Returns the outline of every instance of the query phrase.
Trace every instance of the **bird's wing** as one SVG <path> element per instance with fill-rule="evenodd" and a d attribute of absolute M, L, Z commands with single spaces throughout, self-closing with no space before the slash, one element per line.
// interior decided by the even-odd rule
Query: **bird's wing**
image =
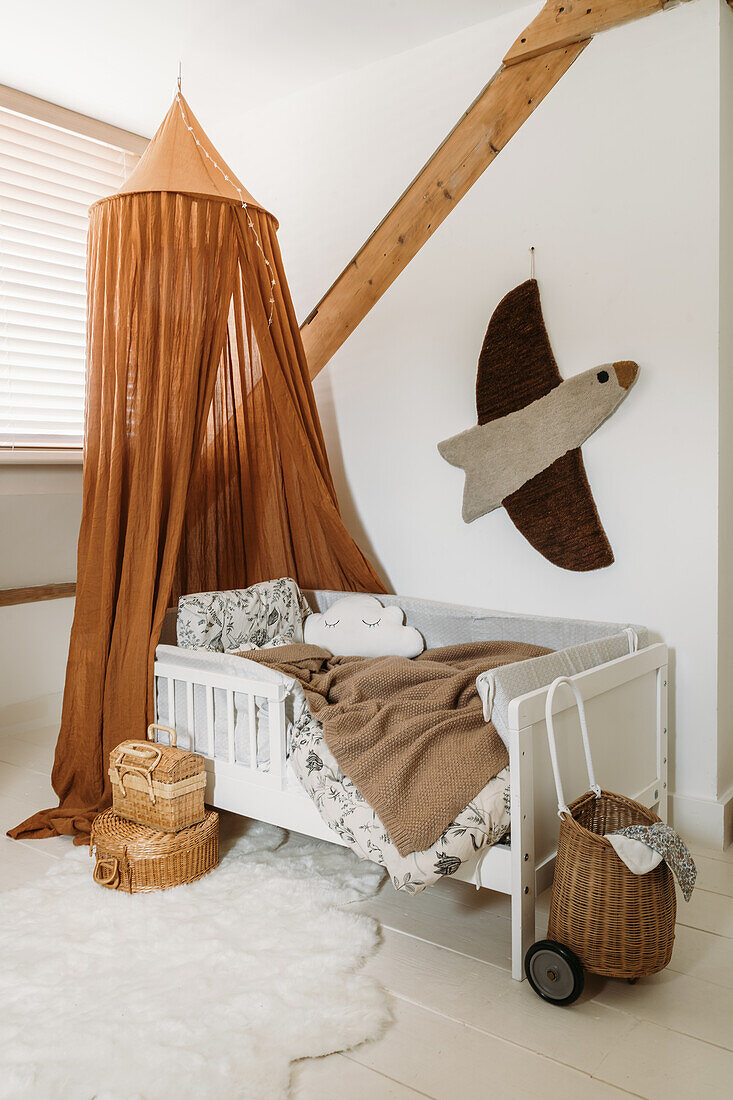
<path fill-rule="evenodd" d="M 507 294 L 496 308 L 490 320 L 479 358 L 476 385 L 478 423 L 483 424 L 513 412 L 546 395 L 562 381 L 543 320 L 537 280 L 531 279 L 519 285 Z"/>
<path fill-rule="evenodd" d="M 588 571 L 607 567 L 613 563 L 614 555 L 600 520 L 588 481 L 580 448 L 572 449 L 502 502 L 514 524 L 535 549 L 556 566 L 574 571 Z"/>

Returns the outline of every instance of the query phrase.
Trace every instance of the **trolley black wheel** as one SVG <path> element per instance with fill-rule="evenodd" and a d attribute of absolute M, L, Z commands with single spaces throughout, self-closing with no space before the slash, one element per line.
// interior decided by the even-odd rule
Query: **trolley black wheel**
<path fill-rule="evenodd" d="M 584 986 L 584 973 L 582 965 L 572 950 L 558 942 L 550 940 L 541 940 L 532 945 L 527 952 L 525 959 L 525 973 L 530 985 L 537 994 L 548 1002 L 558 1005 L 567 1005 L 573 1003 L 582 993 Z"/>

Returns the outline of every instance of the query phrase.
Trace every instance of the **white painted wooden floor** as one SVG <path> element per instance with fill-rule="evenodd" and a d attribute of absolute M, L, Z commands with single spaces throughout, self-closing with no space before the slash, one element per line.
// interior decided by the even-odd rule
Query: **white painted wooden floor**
<path fill-rule="evenodd" d="M 566 1100 L 632 1095 L 663 1100 L 733 1097 L 733 850 L 726 853 L 696 852 L 700 883 L 689 906 L 678 896 L 678 929 L 672 964 L 664 973 L 633 985 L 588 977 L 583 998 L 571 1008 L 555 1009 L 538 1000 L 526 983 L 513 983 L 509 973 L 509 900 L 456 882 L 442 883 L 416 898 L 398 896 L 387 882 L 377 897 L 358 907 L 381 920 L 383 945 L 368 967 L 391 994 L 395 1022 L 381 1040 L 349 1052 L 299 1064 L 294 1072 L 294 1100 L 403 1100 L 421 1095 L 439 1100 L 541 1097 Z M 57 727 L 48 726 L 0 735 L 0 823 L 3 832 L 36 809 L 53 804 L 49 776 Z M 0 889 L 7 890 L 41 874 L 69 849 L 68 839 L 15 842 L 0 837 Z M 548 897 L 540 898 L 537 938 L 545 934 Z"/>

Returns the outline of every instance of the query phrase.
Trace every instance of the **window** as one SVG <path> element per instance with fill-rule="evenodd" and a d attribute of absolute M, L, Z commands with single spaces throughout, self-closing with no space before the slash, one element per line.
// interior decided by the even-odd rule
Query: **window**
<path fill-rule="evenodd" d="M 41 102 L 8 90 L 9 96 L 0 97 L 0 448 L 4 452 L 28 449 L 79 449 L 83 438 L 86 298 L 86 240 L 89 205 L 119 188 L 137 162 L 144 140 L 43 103 L 43 112 L 21 110 Z"/>

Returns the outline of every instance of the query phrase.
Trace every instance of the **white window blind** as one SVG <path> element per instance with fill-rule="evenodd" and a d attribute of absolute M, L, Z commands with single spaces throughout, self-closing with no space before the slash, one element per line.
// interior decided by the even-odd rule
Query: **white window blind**
<path fill-rule="evenodd" d="M 138 154 L 0 106 L 0 448 L 76 448 L 82 444 L 84 409 L 86 293 L 86 240 L 89 206 L 98 199 L 117 191 L 139 159 Z"/>

